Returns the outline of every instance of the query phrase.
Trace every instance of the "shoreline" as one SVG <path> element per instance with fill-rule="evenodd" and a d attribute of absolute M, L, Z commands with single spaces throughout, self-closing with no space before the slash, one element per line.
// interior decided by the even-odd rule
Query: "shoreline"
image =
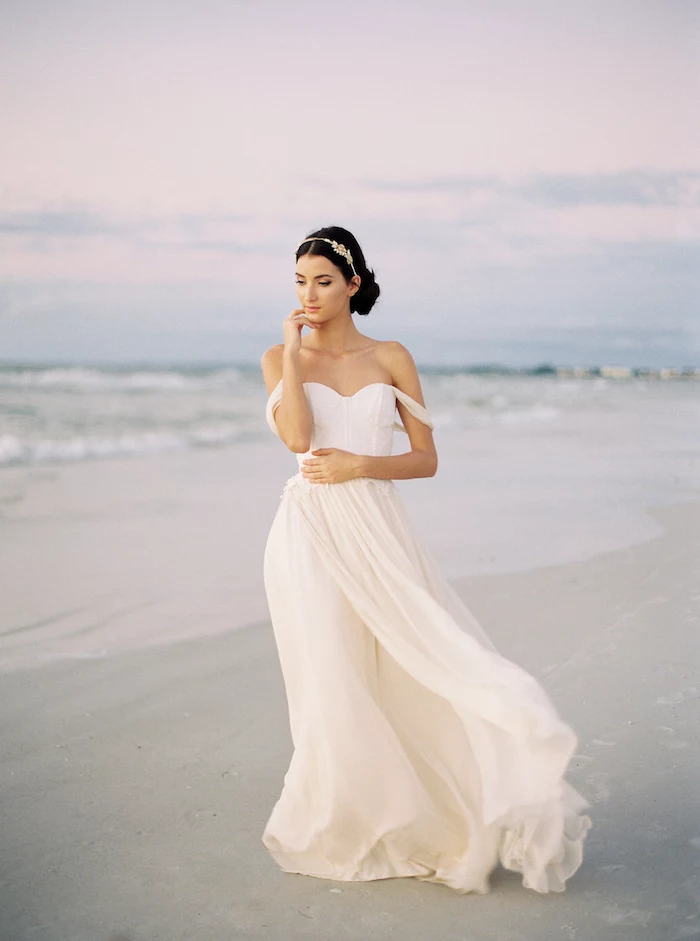
<path fill-rule="evenodd" d="M 0 471 L 0 562 L 6 582 L 0 600 L 0 674 L 67 657 L 89 659 L 115 655 L 122 650 L 160 648 L 190 637 L 220 635 L 268 618 L 262 573 L 265 542 L 286 480 L 296 472 L 296 460 L 271 436 L 270 440 L 235 448 L 27 469 L 6 467 Z M 577 561 L 658 538 L 661 531 L 652 506 L 694 501 L 691 460 L 672 478 L 667 455 L 645 457 L 640 471 L 630 471 L 627 450 L 619 458 L 602 444 L 580 464 L 587 436 L 570 430 L 563 440 L 551 430 L 486 429 L 461 434 L 439 433 L 440 469 L 434 481 L 397 481 L 397 487 L 418 536 L 450 582 L 471 576 L 526 573 L 545 567 Z"/>
<path fill-rule="evenodd" d="M 608 574 L 608 561 L 615 563 L 615 556 L 662 540 L 667 533 L 663 520 L 675 520 L 687 506 L 690 512 L 700 509 L 700 501 L 689 498 L 677 502 L 648 505 L 643 509 L 653 522 L 657 532 L 645 537 L 638 537 L 623 545 L 603 549 L 580 558 L 547 564 L 534 564 L 530 567 L 491 572 L 480 572 L 448 578 L 449 582 L 482 623 L 498 623 L 504 607 L 519 598 L 522 604 L 537 593 L 531 587 L 533 579 L 555 577 L 558 571 L 593 564 L 603 578 Z M 63 651 L 51 654 L 32 662 L 26 662 L 19 658 L 12 660 L 7 648 L 0 647 L 0 678 L 19 672 L 42 670 L 56 665 L 98 662 L 145 653 L 170 650 L 177 656 L 176 651 L 220 638 L 271 629 L 266 601 L 263 596 L 264 615 L 229 626 L 220 625 L 206 633 L 177 636 L 165 634 L 149 642 L 143 641 L 105 651 Z M 526 668 L 535 672 L 539 668 L 545 677 L 548 672 L 544 651 L 538 658 L 523 642 L 524 638 L 509 637 L 506 631 L 504 643 L 513 649 L 512 660 L 520 656 L 532 663 Z M 504 581 L 514 588 L 504 592 L 501 586 Z M 66 638 L 58 637 L 56 643 L 64 643 Z M 153 610 L 144 612 L 146 617 L 152 616 Z M 493 641 L 498 644 L 496 627 Z M 556 605 L 551 607 L 550 614 L 557 611 Z M 504 656 L 512 657 L 510 653 L 501 650 Z M 171 610 L 177 609 L 177 600 Z"/>

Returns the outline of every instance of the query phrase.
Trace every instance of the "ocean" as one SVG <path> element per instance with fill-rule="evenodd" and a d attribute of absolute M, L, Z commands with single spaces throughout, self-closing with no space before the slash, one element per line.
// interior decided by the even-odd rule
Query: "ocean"
<path fill-rule="evenodd" d="M 61 365 L 0 365 L 0 466 L 93 461 L 204 449 L 239 448 L 270 437 L 264 418 L 266 393 L 258 365 L 148 366 L 134 365 L 109 366 Z M 438 429 L 453 431 L 493 427 L 571 426 L 584 415 L 617 416 L 623 425 L 649 419 L 649 411 L 665 417 L 656 432 L 676 439 L 697 435 L 700 382 L 689 378 L 672 379 L 585 377 L 486 371 L 467 366 L 461 369 L 420 368 L 425 399 Z"/>

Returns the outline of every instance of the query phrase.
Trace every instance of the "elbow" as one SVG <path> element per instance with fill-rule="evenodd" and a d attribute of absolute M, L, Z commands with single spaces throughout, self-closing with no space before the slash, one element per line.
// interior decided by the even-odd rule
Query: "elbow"
<path fill-rule="evenodd" d="M 428 477 L 432 477 L 436 474 L 438 466 L 438 460 L 436 452 L 432 451 L 421 451 L 422 459 L 422 473 L 419 473 L 419 476 Z"/>
<path fill-rule="evenodd" d="M 291 438 L 283 441 L 292 453 L 306 453 L 310 447 L 310 438 Z"/>
<path fill-rule="evenodd" d="M 282 440 L 289 450 L 295 453 L 304 453 L 309 450 L 311 445 L 312 429 L 308 424 L 302 423 L 301 427 L 291 427 L 285 426 L 281 429 L 279 421 L 277 424 L 279 434 Z"/>

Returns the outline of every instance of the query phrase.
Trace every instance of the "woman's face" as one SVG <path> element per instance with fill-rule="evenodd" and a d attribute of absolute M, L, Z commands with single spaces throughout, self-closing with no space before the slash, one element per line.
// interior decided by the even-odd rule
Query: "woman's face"
<path fill-rule="evenodd" d="M 360 283 L 360 276 L 354 276 L 348 284 L 339 268 L 323 256 L 305 254 L 298 259 L 296 267 L 296 283 L 298 300 L 309 320 L 320 324 L 349 311 L 349 298 L 355 293 Z"/>

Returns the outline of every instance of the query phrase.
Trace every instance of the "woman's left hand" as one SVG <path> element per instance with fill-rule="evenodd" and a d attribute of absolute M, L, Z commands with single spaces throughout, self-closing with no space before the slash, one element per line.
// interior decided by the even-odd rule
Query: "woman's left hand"
<path fill-rule="evenodd" d="M 304 459 L 301 468 L 302 476 L 311 482 L 323 484 L 344 482 L 359 476 L 359 456 L 345 450 L 334 448 L 321 448 L 311 452 L 313 457 Z"/>

